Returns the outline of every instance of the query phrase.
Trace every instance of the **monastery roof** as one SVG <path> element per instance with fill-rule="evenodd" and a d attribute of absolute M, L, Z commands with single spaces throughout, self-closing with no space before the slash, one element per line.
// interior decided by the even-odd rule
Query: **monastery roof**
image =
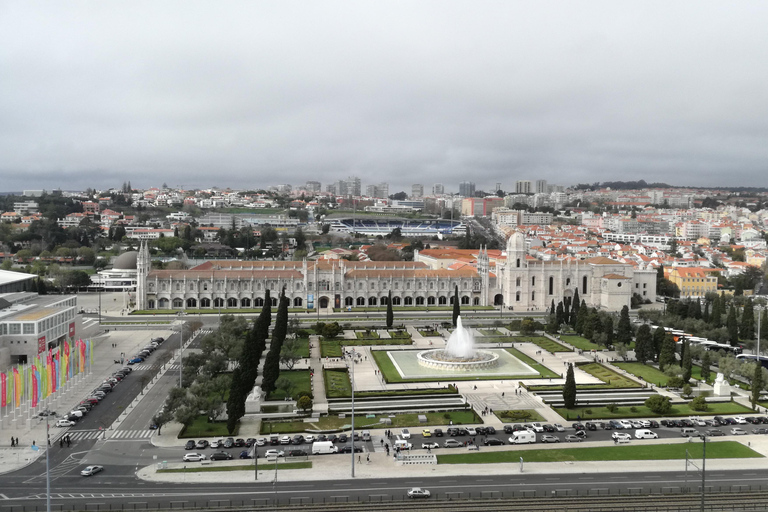
<path fill-rule="evenodd" d="M 350 270 L 346 273 L 346 277 L 351 278 L 451 278 L 474 277 L 478 275 L 476 270 L 470 266 L 465 266 L 457 270 L 441 269 L 393 269 L 389 270 L 381 269 L 360 269 Z"/>
<path fill-rule="evenodd" d="M 607 274 L 601 277 L 604 279 L 621 280 L 631 279 L 628 277 L 623 275 L 610 273 L 612 274 Z"/>
<path fill-rule="evenodd" d="M 148 279 L 154 278 L 165 279 L 169 278 L 178 279 L 240 279 L 303 279 L 303 274 L 297 270 L 260 270 L 242 269 L 240 270 L 154 270 L 148 274 Z"/>
<path fill-rule="evenodd" d="M 587 263 L 597 265 L 613 265 L 621 263 L 606 257 L 593 257 L 584 261 Z"/>

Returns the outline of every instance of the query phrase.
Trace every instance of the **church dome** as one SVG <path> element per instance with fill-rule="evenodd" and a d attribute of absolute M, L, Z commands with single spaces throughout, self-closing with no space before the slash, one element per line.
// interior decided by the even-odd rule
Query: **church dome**
<path fill-rule="evenodd" d="M 137 265 L 138 251 L 130 251 L 124 253 L 120 255 L 114 260 L 113 265 L 113 269 L 120 270 L 137 270 Z"/>
<path fill-rule="evenodd" d="M 507 242 L 507 253 L 514 252 L 525 251 L 525 236 L 520 232 L 514 232 L 509 238 Z"/>

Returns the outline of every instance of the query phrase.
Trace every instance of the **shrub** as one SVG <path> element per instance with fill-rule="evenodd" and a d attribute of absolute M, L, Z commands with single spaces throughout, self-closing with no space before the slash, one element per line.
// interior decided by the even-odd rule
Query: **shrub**
<path fill-rule="evenodd" d="M 588 415 L 592 415 L 593 413 L 594 412 L 590 409 L 587 409 L 583 412 Z"/>
<path fill-rule="evenodd" d="M 614 413 L 618 408 L 618 407 L 615 403 L 611 403 L 611 404 L 606 405 L 606 408 L 609 412 Z"/>
<path fill-rule="evenodd" d="M 451 418 L 451 414 L 447 412 L 443 414 L 443 416 L 445 419 L 449 419 Z"/>
<path fill-rule="evenodd" d="M 692 392 L 692 389 L 690 385 L 686 383 L 683 387 L 682 392 L 684 396 L 690 396 Z"/>
<path fill-rule="evenodd" d="M 650 397 L 645 401 L 645 406 L 649 408 L 653 412 L 657 414 L 667 414 L 671 409 L 671 405 L 669 397 L 662 396 L 657 394 Z"/>
<path fill-rule="evenodd" d="M 669 378 L 667 382 L 667 386 L 673 388 L 678 388 L 682 387 L 684 383 L 682 378 L 677 376 L 669 377 Z"/>
<path fill-rule="evenodd" d="M 699 411 L 708 411 L 708 405 L 704 396 L 697 396 L 690 402 L 689 406 L 692 410 Z"/>
<path fill-rule="evenodd" d="M 636 413 L 638 411 L 637 407 L 633 406 L 630 409 L 631 412 Z"/>

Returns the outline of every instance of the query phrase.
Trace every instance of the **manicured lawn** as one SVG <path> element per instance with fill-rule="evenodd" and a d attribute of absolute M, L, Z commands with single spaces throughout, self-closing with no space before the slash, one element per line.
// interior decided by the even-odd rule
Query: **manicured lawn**
<path fill-rule="evenodd" d="M 338 358 L 342 357 L 342 350 L 338 339 L 333 339 L 329 340 L 323 339 L 320 340 L 321 356 L 324 357 L 329 357 Z"/>
<path fill-rule="evenodd" d="M 416 389 L 395 390 L 389 391 L 378 391 L 356 392 L 355 394 L 356 398 L 381 397 L 411 396 L 414 395 L 429 395 L 452 394 L 457 394 L 456 389 L 452 385 L 448 385 L 450 386 L 438 388 Z"/>
<path fill-rule="evenodd" d="M 267 400 L 284 400 L 285 397 L 290 396 L 296 396 L 299 392 L 304 391 L 311 393 L 310 374 L 308 370 L 298 370 L 288 371 L 282 370 L 279 375 L 279 378 L 286 377 L 291 381 L 292 385 L 287 394 L 283 389 L 277 389 L 269 394 Z"/>
<path fill-rule="evenodd" d="M 479 332 L 485 336 L 502 336 L 503 334 L 499 331 L 495 329 L 478 329 Z"/>
<path fill-rule="evenodd" d="M 236 436 L 237 431 L 233 434 L 228 434 L 226 422 L 218 422 L 208 423 L 206 415 L 199 415 L 191 425 L 183 429 L 178 438 L 184 439 L 185 438 L 225 437 Z"/>
<path fill-rule="evenodd" d="M 564 352 L 571 352 L 572 350 L 559 343 L 544 337 L 536 337 L 531 340 L 531 342 L 543 349 L 551 353 Z"/>
<path fill-rule="evenodd" d="M 438 455 L 438 464 L 518 463 L 521 458 L 526 462 L 609 461 L 638 460 L 682 460 L 688 456 L 694 459 L 703 457 L 703 443 L 695 441 L 690 443 L 655 445 L 632 444 L 619 446 L 526 450 L 492 451 L 484 452 Z M 735 441 L 709 441 L 707 445 L 706 458 L 718 459 L 743 458 L 758 458 L 763 456 L 757 452 Z"/>
<path fill-rule="evenodd" d="M 391 330 L 389 331 L 388 331 L 391 338 L 391 339 L 404 340 L 411 340 L 411 336 L 409 332 L 406 330 Z"/>
<path fill-rule="evenodd" d="M 584 371 L 608 384 L 614 388 L 630 388 L 641 387 L 638 383 L 622 375 L 599 363 L 591 363 L 577 366 L 577 368 Z"/>
<path fill-rule="evenodd" d="M 380 338 L 379 334 L 375 331 L 373 330 L 369 330 L 371 331 L 355 331 L 355 336 L 356 334 L 357 339 L 361 340 L 370 339 L 378 339 Z"/>
<path fill-rule="evenodd" d="M 540 373 L 540 378 L 559 378 L 562 376 L 554 372 L 545 366 L 525 354 L 514 348 L 506 348 L 505 350 L 522 361 L 527 364 Z"/>
<path fill-rule="evenodd" d="M 703 381 L 701 374 L 701 366 L 697 365 L 692 365 L 692 370 L 691 374 L 692 378 L 701 381 Z M 710 375 L 707 381 L 710 384 L 714 383 L 715 377 L 716 379 L 717 372 L 710 368 Z"/>
<path fill-rule="evenodd" d="M 410 337 L 406 337 L 404 338 L 397 338 L 387 339 L 379 338 L 349 339 L 342 339 L 338 340 L 341 345 L 346 346 L 376 346 L 399 345 L 409 345 L 413 343 Z"/>
<path fill-rule="evenodd" d="M 457 411 L 439 412 L 413 413 L 396 414 L 393 418 L 387 414 L 383 414 L 370 418 L 365 415 L 355 415 L 355 429 L 385 427 L 380 421 L 385 418 L 391 419 L 392 424 L 387 426 L 393 428 L 442 426 L 449 425 L 452 420 L 454 425 L 469 424 L 483 424 L 482 419 L 471 410 L 455 410 Z M 304 421 L 282 422 L 262 422 L 260 434 L 278 433 L 284 434 L 293 433 L 301 433 L 311 431 L 331 431 L 351 428 L 351 415 L 345 415 L 344 419 L 337 416 L 322 416 L 318 421 L 309 423 Z M 427 416 L 427 423 L 419 423 L 418 418 L 419 413 Z"/>
<path fill-rule="evenodd" d="M 666 386 L 669 377 L 655 367 L 649 365 L 645 365 L 636 362 L 624 363 L 617 362 L 613 364 L 631 374 L 641 378 L 648 382 L 660 387 Z"/>
<path fill-rule="evenodd" d="M 580 336 L 574 335 L 560 335 L 561 340 L 570 344 L 575 347 L 584 351 L 600 350 L 603 348 L 598 345 Z"/>
<path fill-rule="evenodd" d="M 441 335 L 439 331 L 435 330 L 433 330 L 419 329 L 418 332 L 424 337 L 440 337 Z"/>
<path fill-rule="evenodd" d="M 494 413 L 502 422 L 509 423 L 547 422 L 537 411 L 530 409 L 526 409 L 524 410 L 505 410 L 501 411 L 495 410 Z"/>
<path fill-rule="evenodd" d="M 351 385 L 348 372 L 344 370 L 334 370 L 326 369 L 324 372 L 326 395 L 329 398 L 336 398 L 351 397 Z"/>
<path fill-rule="evenodd" d="M 252 473 L 256 470 L 255 465 L 251 465 L 219 466 L 206 466 L 166 469 L 160 469 L 156 471 L 159 473 L 185 473 L 208 472 L 217 472 L 248 471 Z M 308 461 L 302 462 L 285 462 L 276 464 L 279 470 L 298 469 L 307 469 L 312 468 L 312 462 Z M 274 471 L 276 465 L 271 461 L 261 462 L 261 469 L 269 471 Z"/>
<path fill-rule="evenodd" d="M 568 420 L 575 419 L 580 415 L 582 420 L 589 419 L 608 419 L 680 417 L 697 416 L 704 414 L 711 415 L 753 414 L 752 410 L 736 402 L 725 402 L 721 403 L 709 403 L 707 412 L 694 411 L 686 404 L 674 404 L 669 413 L 660 415 L 653 412 L 643 405 L 633 406 L 620 406 L 613 412 L 604 407 L 593 406 L 589 407 L 577 407 L 572 409 L 560 408 L 555 408 L 556 412 Z M 591 414 L 585 411 L 591 410 Z M 635 411 L 630 410 L 634 407 Z"/>
<path fill-rule="evenodd" d="M 309 350 L 309 338 L 300 338 L 296 341 L 298 341 L 298 348 L 299 346 L 298 355 L 302 358 L 306 358 L 310 357 Z"/>

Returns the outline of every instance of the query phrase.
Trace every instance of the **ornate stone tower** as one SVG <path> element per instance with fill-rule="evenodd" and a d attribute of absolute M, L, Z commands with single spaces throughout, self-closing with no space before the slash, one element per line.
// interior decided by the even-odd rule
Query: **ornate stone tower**
<path fill-rule="evenodd" d="M 477 270 L 481 280 L 481 305 L 487 306 L 489 301 L 489 270 L 490 266 L 487 248 L 481 247 L 480 251 L 477 258 Z"/>
<path fill-rule="evenodd" d="M 136 307 L 140 310 L 147 309 L 147 276 L 151 269 L 151 261 L 148 246 L 146 241 L 142 241 L 141 240 L 137 258 L 137 280 L 136 303 Z"/>

